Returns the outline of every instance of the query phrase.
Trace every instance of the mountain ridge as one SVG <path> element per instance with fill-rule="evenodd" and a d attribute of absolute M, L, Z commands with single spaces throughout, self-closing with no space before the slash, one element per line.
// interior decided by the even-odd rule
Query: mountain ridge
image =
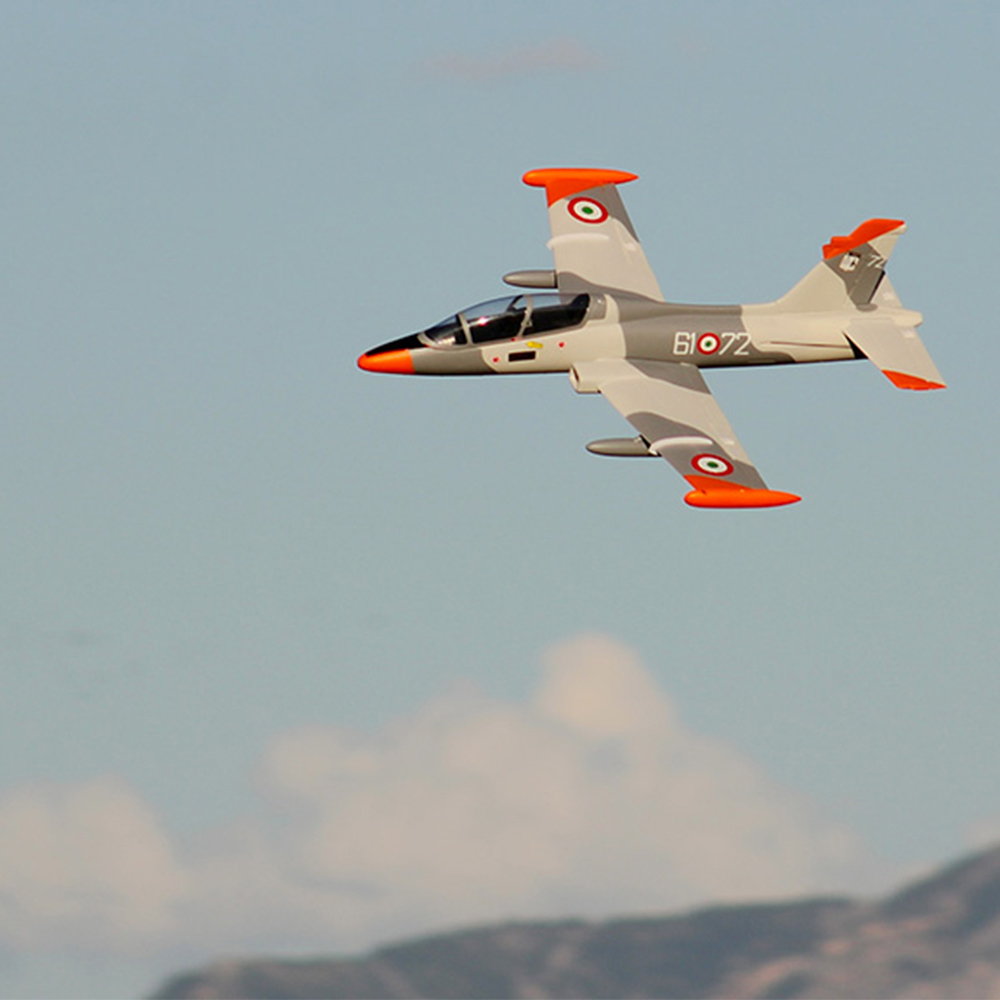
<path fill-rule="evenodd" d="M 470 998 L 649 997 L 858 998 L 1000 997 L 1000 846 L 960 860 L 877 901 L 835 897 L 710 907 L 661 917 L 625 917 L 597 922 L 574 920 L 508 923 L 435 935 L 380 947 L 365 956 L 341 958 L 224 960 L 170 978 L 152 995 L 154 1000 L 193 1000 L 333 998 Z"/>

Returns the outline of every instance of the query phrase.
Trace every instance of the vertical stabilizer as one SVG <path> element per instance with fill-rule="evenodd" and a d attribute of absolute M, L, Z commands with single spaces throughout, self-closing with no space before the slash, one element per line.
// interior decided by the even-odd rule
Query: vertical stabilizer
<path fill-rule="evenodd" d="M 893 250 L 899 235 L 905 231 L 905 224 L 902 220 L 870 219 L 860 225 L 848 236 L 834 236 L 823 248 L 823 260 L 774 305 L 779 311 L 806 312 L 856 308 L 870 303 L 883 280 L 887 261 Z"/>

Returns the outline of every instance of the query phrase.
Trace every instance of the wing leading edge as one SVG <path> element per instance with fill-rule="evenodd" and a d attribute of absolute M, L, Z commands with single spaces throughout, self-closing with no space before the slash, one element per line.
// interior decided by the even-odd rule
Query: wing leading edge
<path fill-rule="evenodd" d="M 746 453 L 696 367 L 684 364 L 616 359 L 579 363 L 570 374 L 574 387 L 580 392 L 600 392 L 635 427 L 651 452 L 659 455 L 672 465 L 693 488 L 684 498 L 691 506 L 711 508 L 744 508 L 779 506 L 800 501 L 798 495 L 769 489 Z"/>

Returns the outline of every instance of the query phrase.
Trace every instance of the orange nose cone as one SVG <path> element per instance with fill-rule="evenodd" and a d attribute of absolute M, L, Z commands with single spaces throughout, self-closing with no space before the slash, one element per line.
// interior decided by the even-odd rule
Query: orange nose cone
<path fill-rule="evenodd" d="M 357 364 L 363 370 L 376 372 L 405 374 L 414 374 L 414 366 L 410 350 L 397 350 L 373 354 L 364 354 L 358 358 Z"/>

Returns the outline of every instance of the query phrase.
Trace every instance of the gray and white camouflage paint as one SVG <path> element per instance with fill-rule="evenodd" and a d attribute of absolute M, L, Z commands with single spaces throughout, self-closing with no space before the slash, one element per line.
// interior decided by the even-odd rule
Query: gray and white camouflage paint
<path fill-rule="evenodd" d="M 707 387 L 699 369 L 871 359 L 900 389 L 943 389 L 943 380 L 915 331 L 923 316 L 902 306 L 884 271 L 904 222 L 876 218 L 861 224 L 850 236 L 833 238 L 823 249 L 823 259 L 781 299 L 763 304 L 706 306 L 665 301 L 616 186 L 636 178 L 625 172 L 584 168 L 529 170 L 524 183 L 546 189 L 555 269 L 510 273 L 506 282 L 532 291 L 487 305 L 497 311 L 472 306 L 434 328 L 376 347 L 359 358 L 359 367 L 373 371 L 440 376 L 566 372 L 578 393 L 600 393 L 635 427 L 637 437 L 593 442 L 587 448 L 600 455 L 661 456 L 694 487 L 685 498 L 692 506 L 717 508 L 778 506 L 800 500 L 796 495 L 768 489 Z"/>

